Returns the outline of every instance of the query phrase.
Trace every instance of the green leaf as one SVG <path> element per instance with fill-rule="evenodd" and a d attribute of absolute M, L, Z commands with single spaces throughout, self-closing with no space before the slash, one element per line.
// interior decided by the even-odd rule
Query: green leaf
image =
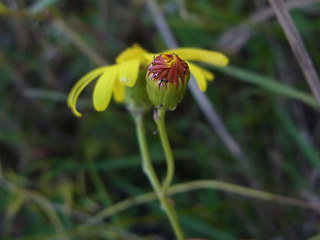
<path fill-rule="evenodd" d="M 314 98 L 309 94 L 299 90 L 297 90 L 290 86 L 284 84 L 278 81 L 268 77 L 261 75 L 245 70 L 235 67 L 231 66 L 225 67 L 218 67 L 214 66 L 213 68 L 226 74 L 241 80 L 248 83 L 251 83 L 268 90 L 271 92 L 298 100 L 314 108 L 318 108 L 317 104 Z"/>
<path fill-rule="evenodd" d="M 312 166 L 316 168 L 319 167 L 320 161 L 320 156 L 319 152 L 315 146 L 305 138 L 302 136 L 300 131 L 299 130 L 292 121 L 289 116 L 286 112 L 284 108 L 276 107 L 275 106 L 275 111 L 284 128 L 288 133 L 290 135 L 290 139 L 294 141 L 301 151 L 309 161 Z"/>

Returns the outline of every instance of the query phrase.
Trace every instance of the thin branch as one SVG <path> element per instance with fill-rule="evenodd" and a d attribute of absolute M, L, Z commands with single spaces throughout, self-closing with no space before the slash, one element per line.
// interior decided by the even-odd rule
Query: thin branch
<path fill-rule="evenodd" d="M 219 37 L 218 42 L 218 46 L 222 49 L 230 54 L 236 54 L 254 34 L 253 24 L 258 24 L 264 22 L 268 20 L 274 16 L 274 12 L 271 7 L 268 7 L 263 9 L 256 12 L 249 16 L 249 19 L 231 28 L 225 32 Z M 291 9 L 302 8 L 306 7 L 316 2 L 319 2 L 319 0 L 292 0 L 285 3 L 285 7 L 289 10 Z"/>
<path fill-rule="evenodd" d="M 231 193 L 242 195 L 247 197 L 259 199 L 274 202 L 281 204 L 308 209 L 314 210 L 320 213 L 320 205 L 316 203 L 312 203 L 298 199 L 293 198 L 279 195 L 255 189 L 232 184 L 220 181 L 208 180 L 198 180 L 194 181 L 170 186 L 168 190 L 168 194 L 173 195 L 180 193 L 189 192 L 194 190 L 207 189 L 218 190 Z M 99 213 L 95 215 L 95 219 L 91 219 L 86 223 L 95 224 L 96 220 L 100 220 L 110 217 L 115 214 L 123 211 L 132 207 L 153 201 L 157 200 L 157 196 L 154 192 L 145 194 L 126 199 L 115 204 L 105 209 Z"/>
<path fill-rule="evenodd" d="M 311 59 L 305 47 L 302 39 L 293 21 L 283 3 L 282 0 L 268 0 L 275 12 L 279 22 L 285 34 L 293 52 L 306 79 L 316 99 L 319 106 L 320 106 L 320 85 L 319 78 L 313 64 Z"/>
<path fill-rule="evenodd" d="M 189 83 L 189 89 L 198 103 L 199 106 L 203 113 L 206 117 L 208 122 L 215 132 L 220 138 L 227 148 L 231 153 L 240 163 L 245 169 L 249 169 L 249 166 L 244 154 L 240 146 L 229 132 L 225 126 L 222 119 L 216 111 L 213 105 L 205 94 L 199 90 L 197 85 L 193 77 Z"/>
<path fill-rule="evenodd" d="M 275 15 L 273 9 L 268 7 L 251 15 L 250 18 L 250 19 L 253 23 L 257 23 L 268 20 L 269 19 Z M 289 10 L 297 8 L 303 8 L 308 6 L 316 2 L 319 2 L 319 0 L 292 0 L 290 1 L 289 1 L 284 4 L 286 9 Z"/>
<path fill-rule="evenodd" d="M 0 165 L 0 185 L 9 192 L 16 191 L 24 195 L 27 199 L 35 202 L 43 206 L 52 208 L 57 211 L 89 224 L 99 224 L 103 223 L 103 219 L 132 207 L 153 201 L 157 199 L 156 193 L 152 192 L 126 199 L 110 206 L 94 216 L 78 210 L 73 209 L 68 206 L 50 201 L 36 192 L 27 190 L 6 180 L 2 174 Z M 252 198 L 264 200 L 295 207 L 314 210 L 320 213 L 320 206 L 318 202 L 309 202 L 302 200 L 275 194 L 255 189 L 233 184 L 220 181 L 210 180 L 198 180 L 175 185 L 168 188 L 168 194 L 172 195 L 203 189 L 209 189 L 232 193 Z"/>

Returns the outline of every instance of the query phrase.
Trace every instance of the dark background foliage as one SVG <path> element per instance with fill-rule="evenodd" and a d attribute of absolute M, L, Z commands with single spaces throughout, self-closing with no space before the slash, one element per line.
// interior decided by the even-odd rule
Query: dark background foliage
<path fill-rule="evenodd" d="M 94 112 L 91 102 L 92 85 L 80 97 L 79 107 L 84 115 L 77 119 L 66 106 L 66 96 L 75 82 L 102 61 L 113 63 L 115 58 L 121 51 L 137 42 L 151 52 L 163 51 L 166 46 L 155 25 L 155 19 L 143 0 L 0 0 L 0 158 L 1 162 L 0 185 L 0 239 L 174 239 L 165 215 L 156 201 L 132 207 L 94 225 L 85 220 L 112 204 L 153 190 L 142 171 L 133 121 L 123 106 L 113 102 L 104 113 Z M 229 56 L 230 62 L 242 75 L 231 67 L 224 70 L 213 69 L 217 80 L 208 84 L 207 94 L 226 127 L 242 149 L 244 157 L 234 156 L 213 130 L 189 92 L 176 111 L 167 114 L 167 126 L 176 162 L 175 184 L 201 179 L 218 180 L 303 200 L 315 204 L 319 204 L 319 155 L 320 133 L 319 111 L 282 31 L 274 16 L 262 17 L 270 6 L 263 0 L 236 0 L 222 1 L 200 0 L 163 0 L 158 2 L 172 31 L 180 46 L 202 48 L 221 51 Z M 173 197 L 186 236 L 213 239 L 309 239 L 319 233 L 319 211 L 293 206 L 286 201 L 278 202 L 260 200 L 213 189 L 199 189 L 178 194 Z M 290 11 L 297 27 L 314 62 L 316 69 L 320 68 L 319 36 L 320 32 L 319 3 L 309 1 L 299 5 Z M 150 112 L 147 123 L 148 144 L 159 176 L 165 173 L 164 157 Z M 293 96 L 288 93 L 292 88 L 304 92 L 311 103 Z M 257 22 L 252 14 L 264 18 Z"/>

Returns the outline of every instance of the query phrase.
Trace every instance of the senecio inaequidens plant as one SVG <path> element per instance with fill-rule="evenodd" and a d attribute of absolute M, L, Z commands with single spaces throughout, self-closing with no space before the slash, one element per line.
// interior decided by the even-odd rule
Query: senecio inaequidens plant
<path fill-rule="evenodd" d="M 162 206 L 168 217 L 172 227 L 178 240 L 185 240 L 184 235 L 179 222 L 178 216 L 172 204 L 168 199 L 167 192 L 174 175 L 174 160 L 165 127 L 165 114 L 167 110 L 174 110 L 182 100 L 186 92 L 191 73 L 194 77 L 200 90 L 205 91 L 207 87 L 207 80 L 213 80 L 215 75 L 192 62 L 196 61 L 223 67 L 228 64 L 228 58 L 224 55 L 218 52 L 211 51 L 193 48 L 179 48 L 165 51 L 161 53 L 157 54 L 150 53 L 145 50 L 136 44 L 122 52 L 116 59 L 116 63 L 112 65 L 100 67 L 91 71 L 82 77 L 73 87 L 68 97 L 68 105 L 77 117 L 81 116 L 76 107 L 76 103 L 80 94 L 88 84 L 97 79 L 94 89 L 93 96 L 93 102 L 94 108 L 98 111 L 104 111 L 108 106 L 113 95 L 115 101 L 124 103 L 135 121 L 137 136 L 142 157 L 142 166 Z M 167 173 L 163 183 L 159 181 L 152 163 L 148 149 L 144 125 L 144 115 L 149 110 L 151 103 L 155 106 L 154 119 L 157 126 L 165 156 L 167 165 Z"/>

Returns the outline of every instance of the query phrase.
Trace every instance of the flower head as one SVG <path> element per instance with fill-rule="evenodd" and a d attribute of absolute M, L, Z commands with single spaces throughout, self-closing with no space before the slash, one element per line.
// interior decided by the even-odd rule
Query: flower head
<path fill-rule="evenodd" d="M 86 86 L 94 80 L 97 79 L 94 89 L 93 96 L 93 102 L 94 108 L 98 111 L 104 111 L 108 106 L 113 95 L 115 101 L 119 102 L 123 102 L 125 97 L 125 87 L 130 87 L 134 86 L 138 77 L 139 71 L 146 71 L 146 67 L 153 61 L 154 54 L 148 52 L 136 44 L 122 52 L 116 59 L 116 64 L 111 65 L 98 68 L 91 71 L 82 77 L 73 87 L 68 97 L 68 105 L 76 116 L 80 117 L 81 115 L 76 108 L 76 103 L 80 94 Z M 168 54 L 174 53 L 182 59 L 185 59 L 189 66 L 191 72 L 195 78 L 201 91 L 205 91 L 207 86 L 206 80 L 213 80 L 214 77 L 212 73 L 190 62 L 191 61 L 197 61 L 219 66 L 226 66 L 228 63 L 228 58 L 222 54 L 218 52 L 192 48 L 179 48 L 177 49 L 167 50 L 161 54 L 165 57 Z M 176 74 L 173 80 L 174 84 L 180 85 Z M 172 57 L 176 60 L 171 61 L 171 63 L 168 58 L 168 63 L 173 64 L 178 58 Z M 173 72 L 169 73 L 174 75 Z M 175 69 L 180 70 L 180 68 Z"/>
<path fill-rule="evenodd" d="M 161 54 L 155 57 L 148 69 L 147 76 L 152 76 L 151 79 L 159 84 L 159 88 L 163 86 L 167 87 L 168 84 L 173 84 L 177 89 L 179 86 L 179 84 L 185 84 L 186 77 L 189 73 L 189 69 L 188 64 L 184 61 L 177 55 L 174 53 L 172 54 Z"/>
<path fill-rule="evenodd" d="M 180 58 L 180 57 L 173 53 L 174 54 L 162 54 L 155 57 L 149 67 L 146 75 L 147 85 L 147 90 L 149 97 L 151 101 L 156 107 L 170 110 L 174 110 L 179 102 L 183 99 L 189 81 L 190 75 L 188 64 Z"/>

